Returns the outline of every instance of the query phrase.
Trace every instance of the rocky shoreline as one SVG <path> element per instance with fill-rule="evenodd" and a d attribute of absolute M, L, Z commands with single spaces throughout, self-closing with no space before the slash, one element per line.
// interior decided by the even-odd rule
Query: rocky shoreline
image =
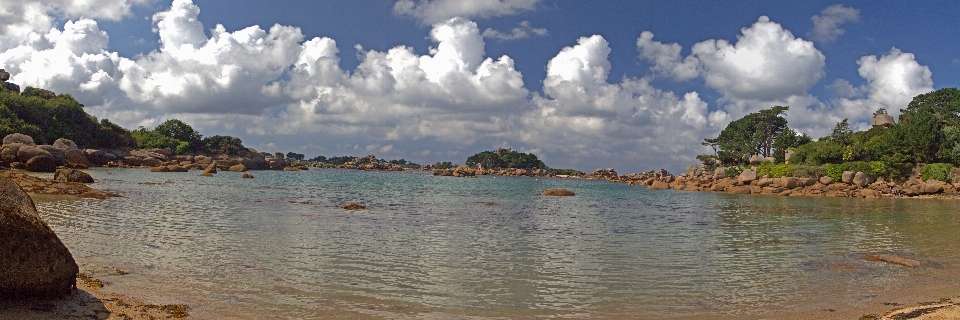
<path fill-rule="evenodd" d="M 653 190 L 671 189 L 685 191 L 699 191 L 722 192 L 733 194 L 752 194 L 790 196 L 815 196 L 865 198 L 919 198 L 960 199 L 960 171 L 955 169 L 952 174 L 955 178 L 952 183 L 931 179 L 923 180 L 918 173 L 903 181 L 888 181 L 882 178 L 874 179 L 862 172 L 844 171 L 839 182 L 827 176 L 813 177 L 792 177 L 788 176 L 772 178 L 768 175 L 758 176 L 756 166 L 744 170 L 736 176 L 727 176 L 723 169 L 706 170 L 696 165 L 690 165 L 684 173 L 674 175 L 663 169 L 656 171 L 618 175 L 611 169 L 599 169 L 583 178 L 608 180 L 612 182 L 643 186 Z"/>

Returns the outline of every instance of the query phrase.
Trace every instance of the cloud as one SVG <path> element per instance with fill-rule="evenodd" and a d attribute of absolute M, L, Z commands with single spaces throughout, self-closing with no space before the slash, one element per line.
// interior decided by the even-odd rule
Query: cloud
<path fill-rule="evenodd" d="M 515 40 L 529 37 L 531 33 L 537 36 L 544 36 L 548 35 L 548 31 L 544 28 L 533 28 L 529 21 L 522 21 L 516 28 L 512 29 L 510 33 L 506 33 L 495 30 L 491 28 L 488 28 L 483 32 L 482 37 L 487 38 L 491 38 L 501 40 Z"/>
<path fill-rule="evenodd" d="M 483 19 L 502 16 L 513 15 L 523 11 L 534 10 L 540 0 L 474 0 L 470 1 L 452 0 L 403 0 L 398 0 L 393 7 L 393 11 L 396 15 L 413 17 L 425 24 L 434 24 L 443 22 L 457 16 L 472 19 Z"/>
<path fill-rule="evenodd" d="M 484 56 L 484 43 L 475 22 L 461 18 L 455 18 L 434 25 L 430 33 L 437 46 L 427 55 L 416 55 L 412 48 L 401 46 L 382 52 L 372 50 L 363 52 L 362 61 L 353 74 L 342 72 L 336 64 L 335 41 L 307 41 L 304 50 L 290 74 L 291 81 L 278 84 L 282 92 L 298 100 L 276 119 L 264 121 L 263 126 L 276 127 L 273 122 L 284 123 L 277 132 L 283 133 L 324 131 L 336 134 L 352 134 L 362 132 L 373 139 L 396 140 L 431 138 L 447 141 L 475 141 L 477 137 L 495 136 L 506 130 L 506 117 L 518 106 L 527 104 L 528 91 L 523 87 L 522 75 L 515 70 L 513 60 L 506 55 L 495 60 Z"/>
<path fill-rule="evenodd" d="M 912 53 L 905 53 L 896 48 L 892 48 L 888 53 L 880 57 L 873 55 L 861 57 L 856 63 L 860 66 L 858 72 L 862 78 L 866 80 L 865 84 L 855 90 L 865 93 L 866 97 L 854 99 L 838 99 L 834 102 L 837 106 L 836 114 L 840 117 L 863 122 L 868 121 L 874 111 L 880 108 L 884 108 L 893 116 L 899 115 L 900 109 L 905 108 L 914 97 L 921 94 L 933 91 L 932 73 L 928 67 L 919 64 Z"/>
<path fill-rule="evenodd" d="M 292 101 L 282 96 L 272 94 L 270 84 L 278 80 L 297 59 L 302 48 L 300 44 L 304 37 L 299 28 L 275 25 L 267 32 L 256 25 L 229 33 L 221 24 L 212 29 L 209 39 L 204 33 L 202 24 L 197 20 L 199 8 L 189 0 L 175 0 L 170 10 L 158 13 L 153 16 L 156 31 L 160 37 L 160 49 L 139 57 L 134 61 L 124 61 L 119 66 L 124 75 L 119 82 L 119 87 L 133 103 L 150 107 L 159 112 L 261 114 L 264 110 Z"/>
<path fill-rule="evenodd" d="M 116 79 L 121 75 L 117 67 L 124 59 L 115 53 L 107 52 L 108 36 L 105 32 L 99 29 L 97 22 L 87 19 L 66 22 L 62 31 L 52 27 L 46 34 L 37 37 L 31 36 L 16 47 L 0 52 L 0 65 L 13 75 L 10 81 L 19 84 L 23 87 L 30 86 L 52 90 L 59 93 L 69 93 L 87 104 L 103 104 L 108 94 L 116 88 Z"/>
<path fill-rule="evenodd" d="M 653 40 L 654 34 L 645 30 L 638 39 L 637 45 L 640 58 L 650 62 L 653 75 L 664 76 L 680 82 L 701 77 L 707 87 L 717 90 L 722 96 L 718 102 L 725 111 L 735 118 L 776 105 L 790 104 L 802 107 L 816 104 L 816 100 L 807 91 L 825 75 L 825 56 L 809 41 L 798 38 L 779 24 L 771 21 L 765 16 L 761 16 L 754 24 L 742 30 L 735 43 L 724 40 L 712 39 L 693 44 L 690 55 L 682 57 L 680 53 L 683 48 L 677 43 L 666 44 Z"/>
<path fill-rule="evenodd" d="M 841 79 L 835 79 L 835 81 L 826 87 L 829 89 L 836 95 L 840 97 L 852 97 L 856 96 L 860 94 L 858 88 L 853 87 L 847 80 Z"/>
<path fill-rule="evenodd" d="M 797 95 L 805 95 L 808 89 L 820 80 L 825 74 L 825 56 L 810 42 L 793 36 L 791 32 L 782 28 L 780 24 L 771 21 L 763 15 L 749 28 L 744 28 L 735 45 L 723 40 L 708 40 L 695 44 L 692 49 L 692 54 L 700 61 L 706 85 L 719 91 L 728 99 L 735 100 L 743 99 L 765 101 L 771 101 Z"/>
<path fill-rule="evenodd" d="M 820 15 L 816 15 L 810 18 L 814 24 L 814 28 L 807 35 L 816 41 L 823 43 L 833 42 L 840 36 L 844 34 L 845 30 L 839 27 L 843 24 L 850 22 L 858 22 L 860 11 L 854 8 L 846 7 L 840 4 L 835 4 L 824 9 Z"/>
<path fill-rule="evenodd" d="M 652 63 L 650 70 L 657 74 L 671 78 L 678 81 L 684 81 L 699 77 L 699 60 L 693 56 L 682 58 L 680 54 L 682 48 L 678 43 L 668 44 L 664 44 L 658 41 L 653 41 L 654 34 L 648 31 L 644 31 L 638 39 L 636 44 L 641 58 Z"/>
<path fill-rule="evenodd" d="M 718 131 L 716 126 L 726 123 L 726 115 L 722 111 L 710 113 L 697 92 L 689 92 L 681 96 L 651 86 L 648 78 L 624 78 L 618 83 L 609 83 L 607 79 L 610 68 L 608 57 L 611 51 L 608 43 L 601 35 L 580 38 L 575 46 L 563 48 L 548 64 L 544 87 L 545 97 L 535 96 L 533 101 L 537 108 L 523 115 L 520 140 L 545 151 L 550 155 L 563 155 L 563 165 L 581 166 L 587 163 L 604 163 L 636 169 L 662 165 L 664 160 L 675 160 L 682 163 L 692 163 L 696 161 L 693 156 L 704 151 L 699 143 L 705 135 Z"/>

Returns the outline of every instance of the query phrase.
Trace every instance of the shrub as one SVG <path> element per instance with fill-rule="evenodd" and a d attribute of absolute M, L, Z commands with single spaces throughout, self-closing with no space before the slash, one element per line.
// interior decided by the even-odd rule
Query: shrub
<path fill-rule="evenodd" d="M 894 176 L 892 170 L 884 162 L 878 161 L 867 162 L 861 161 L 856 161 L 839 164 L 828 164 L 824 166 L 827 176 L 831 177 L 834 181 L 840 181 L 844 171 L 861 172 L 873 178 L 882 177 L 890 177 Z"/>
<path fill-rule="evenodd" d="M 791 158 L 791 163 L 812 165 L 816 166 L 829 163 L 833 163 L 838 164 L 843 162 L 844 153 L 847 151 L 843 145 L 829 140 L 823 140 L 815 142 L 808 143 L 795 148 L 795 152 Z"/>
<path fill-rule="evenodd" d="M 132 130 L 131 134 L 138 148 L 167 148 L 176 149 L 184 141 L 182 141 L 165 136 L 154 131 L 140 127 L 136 130 Z"/>
<path fill-rule="evenodd" d="M 824 166 L 826 173 L 827 177 L 828 176 L 835 181 L 840 181 L 844 170 L 841 164 L 826 164 Z"/>
<path fill-rule="evenodd" d="M 786 176 L 792 176 L 793 165 L 787 164 L 775 164 L 766 162 L 759 165 L 757 169 L 757 175 L 760 177 L 767 175 L 773 178 L 778 178 Z"/>
<path fill-rule="evenodd" d="M 802 178 L 810 178 L 819 179 L 819 178 L 827 175 L 827 173 L 824 166 L 795 165 L 791 165 L 792 169 L 789 176 L 797 177 Z"/>
<path fill-rule="evenodd" d="M 724 173 L 726 177 L 735 177 L 740 175 L 744 169 L 742 167 L 736 166 L 730 166 L 732 167 L 728 167 L 724 168 Z"/>
<path fill-rule="evenodd" d="M 950 173 L 953 168 L 953 165 L 948 163 L 934 163 L 930 164 L 924 165 L 921 169 L 920 173 L 923 180 L 934 179 L 941 181 L 947 182 L 951 181 Z"/>
<path fill-rule="evenodd" d="M 207 137 L 202 139 L 203 149 L 204 151 L 216 154 L 237 155 L 246 150 L 246 148 L 242 145 L 242 141 L 238 138 L 230 136 L 226 136 L 214 135 L 216 136 Z"/>

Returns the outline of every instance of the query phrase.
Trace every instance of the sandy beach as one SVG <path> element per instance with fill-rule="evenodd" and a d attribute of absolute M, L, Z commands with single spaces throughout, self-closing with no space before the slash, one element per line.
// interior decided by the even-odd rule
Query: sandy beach
<path fill-rule="evenodd" d="M 54 319 L 180 319 L 218 319 L 220 315 L 190 316 L 191 307 L 187 305 L 166 305 L 147 302 L 121 294 L 109 284 L 98 283 L 98 279 L 84 275 L 77 279 L 77 290 L 69 296 L 60 299 L 11 302 L 0 302 L 0 319 L 18 319 L 31 320 Z M 851 309 L 821 310 L 791 315 L 782 315 L 784 319 L 850 319 L 873 320 L 903 320 L 907 319 L 932 320 L 960 319 L 960 296 L 943 297 L 930 301 L 922 301 L 909 303 L 879 302 L 866 306 Z M 368 319 L 389 318 L 347 310 L 340 312 L 332 310 L 327 315 L 336 318 L 359 319 Z M 253 319 L 234 314 L 223 318 L 240 319 Z M 932 297 L 937 295 L 909 293 L 908 296 Z M 636 319 L 643 319 L 643 315 L 637 315 Z M 909 301 L 905 297 L 899 301 Z"/>
<path fill-rule="evenodd" d="M 77 289 L 70 295 L 59 299 L 14 301 L 0 302 L 0 318 L 7 319 L 41 320 L 46 319 L 155 319 L 186 318 L 190 316 L 185 305 L 160 305 L 143 302 L 114 292 L 97 279 L 83 275 L 77 279 Z"/>

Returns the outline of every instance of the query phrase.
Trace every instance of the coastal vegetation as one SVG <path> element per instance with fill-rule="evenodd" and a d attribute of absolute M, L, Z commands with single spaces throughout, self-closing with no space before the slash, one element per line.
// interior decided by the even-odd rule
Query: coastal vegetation
<path fill-rule="evenodd" d="M 555 175 L 568 175 L 573 176 L 582 175 L 583 172 L 572 169 L 559 169 L 551 168 L 546 165 L 533 153 L 524 153 L 512 150 L 511 148 L 504 149 L 500 148 L 494 151 L 484 151 L 468 157 L 465 162 L 465 166 L 490 170 L 518 169 L 529 170 L 543 170 Z"/>
<path fill-rule="evenodd" d="M 725 167 L 728 175 L 742 171 L 744 166 L 751 164 L 751 157 L 767 158 L 757 169 L 757 174 L 775 178 L 785 176 L 828 176 L 838 182 L 843 171 L 862 172 L 874 179 L 882 177 L 892 180 L 906 180 L 917 167 L 925 180 L 931 178 L 946 182 L 951 181 L 951 170 L 960 164 L 960 89 L 947 88 L 916 96 L 901 113 L 896 123 L 883 108 L 875 111 L 873 127 L 864 131 L 852 131 L 847 119 L 838 122 L 830 134 L 815 141 L 804 134 L 799 135 L 787 126 L 787 121 L 782 115 L 790 107 L 779 106 L 753 113 L 732 122 L 715 138 L 704 139 L 703 145 L 714 147 L 715 154 L 697 156 L 706 167 Z M 890 122 L 876 121 L 887 117 Z"/>
<path fill-rule="evenodd" d="M 30 136 L 38 143 L 50 144 L 60 138 L 69 139 L 82 146 L 92 148 L 116 148 L 133 146 L 133 139 L 130 132 L 106 119 L 98 120 L 84 111 L 83 106 L 68 94 L 56 95 L 52 92 L 45 90 L 28 87 L 21 93 L 9 90 L 3 90 L 0 94 L 0 136 L 4 136 L 14 133 L 22 133 Z"/>

